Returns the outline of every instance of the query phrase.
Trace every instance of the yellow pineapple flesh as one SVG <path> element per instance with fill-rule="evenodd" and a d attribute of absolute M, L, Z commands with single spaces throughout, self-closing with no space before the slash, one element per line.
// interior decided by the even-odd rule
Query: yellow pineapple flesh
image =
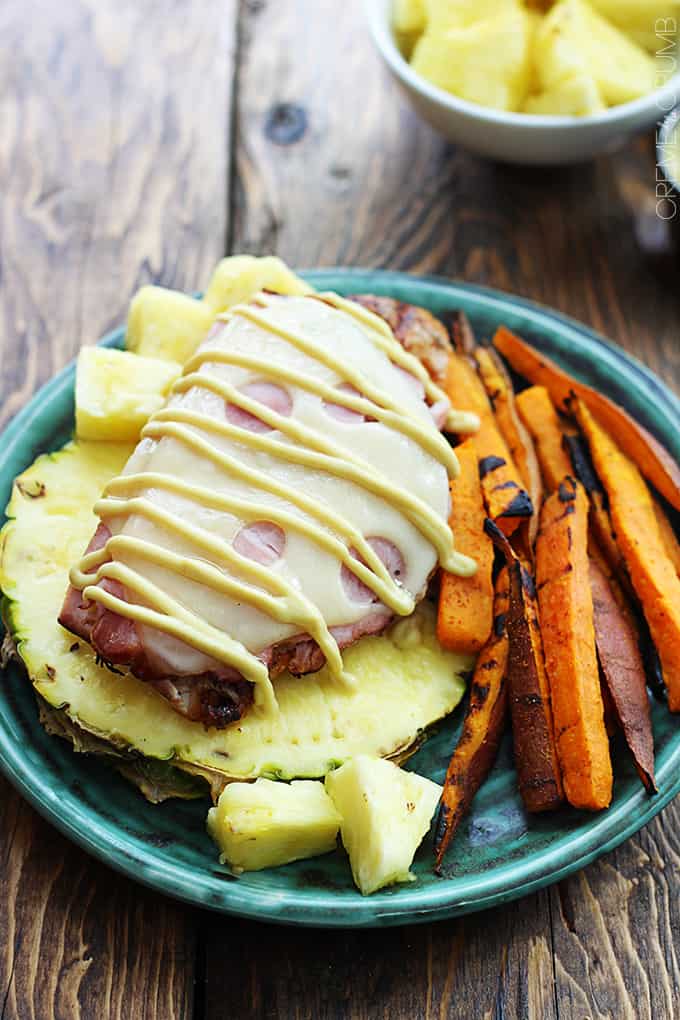
<path fill-rule="evenodd" d="M 441 795 L 441 788 L 438 784 L 383 759 L 359 755 L 326 776 L 325 786 L 342 818 L 341 829 L 342 842 L 348 853 L 354 881 L 363 894 L 367 895 L 391 884 L 414 880 L 410 869 L 416 850 L 429 829 L 431 820 Z"/>
<path fill-rule="evenodd" d="M 144 357 L 116 349 L 100 347 L 86 347 L 81 350 L 77 361 L 75 409 L 77 437 L 84 440 L 135 441 L 150 416 L 162 407 L 171 386 L 181 372 L 181 365 L 176 362 Z"/>
<path fill-rule="evenodd" d="M 130 303 L 125 344 L 127 349 L 143 356 L 169 360 L 183 364 L 195 351 L 210 329 L 215 317 L 211 310 L 201 301 L 182 293 L 161 287 L 148 285 L 139 289 Z"/>
<path fill-rule="evenodd" d="M 320 855 L 335 849 L 341 817 L 320 781 L 300 780 L 288 784 L 261 778 L 254 783 L 231 783 L 225 788 L 216 806 L 209 811 L 207 821 L 208 831 L 220 848 L 222 861 L 236 871 L 251 871 L 278 866 L 297 860 Z"/>

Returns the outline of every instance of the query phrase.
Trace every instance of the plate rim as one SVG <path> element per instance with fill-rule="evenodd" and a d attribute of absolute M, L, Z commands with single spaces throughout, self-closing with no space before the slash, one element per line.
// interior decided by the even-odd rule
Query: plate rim
<path fill-rule="evenodd" d="M 539 852 L 529 875 L 515 883 L 511 881 L 514 870 L 525 868 L 525 858 L 512 859 L 499 867 L 450 879 L 442 878 L 440 887 L 401 886 L 366 899 L 355 893 L 318 889 L 303 897 L 298 889 L 262 890 L 250 887 L 239 891 L 239 880 L 225 881 L 211 872 L 198 875 L 181 864 L 161 860 L 155 848 L 145 844 L 137 852 L 134 837 L 125 833 L 113 844 L 109 831 L 70 792 L 65 801 L 41 780 L 39 771 L 12 741 L 11 731 L 0 714 L 0 770 L 37 811 L 68 838 L 108 866 L 165 895 L 215 911 L 271 922 L 316 927 L 363 927 L 417 923 L 479 911 L 521 897 L 560 880 L 588 865 L 638 832 L 680 792 L 680 744 L 671 750 L 658 773 L 661 792 L 651 799 L 641 790 L 601 815 L 595 815 L 587 832 L 571 838 L 569 832 Z M 414 283 L 455 300 L 457 291 L 477 295 L 487 306 L 518 306 L 538 318 L 548 318 L 598 348 L 617 369 L 651 389 L 680 431 L 680 398 L 649 368 L 581 322 L 537 302 L 496 289 L 445 277 L 357 267 L 299 270 L 308 281 L 321 287 L 340 275 L 347 280 L 373 278 L 382 290 Z M 41 405 L 71 383 L 75 369 L 75 359 L 39 389 L 3 430 L 0 468 L 6 470 L 13 452 L 34 420 L 45 413 Z M 125 332 L 122 326 L 108 332 L 98 343 L 109 346 L 119 344 Z M 564 856 L 572 841 L 577 841 L 574 857 Z M 636 809 L 626 825 L 625 820 L 633 805 Z"/>

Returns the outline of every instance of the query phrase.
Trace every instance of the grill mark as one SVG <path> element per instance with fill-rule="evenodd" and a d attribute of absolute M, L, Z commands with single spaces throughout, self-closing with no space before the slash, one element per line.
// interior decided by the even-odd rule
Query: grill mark
<path fill-rule="evenodd" d="M 484 479 L 488 474 L 507 464 L 504 458 L 493 455 L 480 459 L 478 467 L 480 480 Z"/>
<path fill-rule="evenodd" d="M 559 500 L 564 503 L 574 501 L 576 498 L 576 481 L 570 476 L 568 476 L 559 484 L 558 491 Z"/>
<path fill-rule="evenodd" d="M 527 492 L 520 489 L 511 502 L 499 516 L 502 517 L 531 517 L 533 514 L 533 505 Z"/>
<path fill-rule="evenodd" d="M 521 575 L 522 586 L 525 591 L 530 597 L 532 599 L 536 599 L 536 586 L 533 578 L 525 568 L 521 567 Z"/>
<path fill-rule="evenodd" d="M 500 639 L 504 635 L 505 631 L 507 616 L 509 614 L 505 613 L 500 613 L 494 618 L 493 625 L 493 632 L 495 637 Z"/>
<path fill-rule="evenodd" d="M 535 777 L 522 783 L 523 788 L 536 789 L 544 788 L 550 786 L 556 787 L 557 785 L 555 779 L 550 777 Z"/>
<path fill-rule="evenodd" d="M 570 562 L 563 569 L 559 574 L 545 579 L 538 585 L 537 590 L 542 590 L 550 584 L 555 583 L 565 576 L 574 571 L 574 564 Z"/>
<path fill-rule="evenodd" d="M 472 686 L 471 691 L 471 697 L 477 704 L 479 706 L 483 705 L 488 698 L 490 690 L 489 686 L 475 682 Z"/>

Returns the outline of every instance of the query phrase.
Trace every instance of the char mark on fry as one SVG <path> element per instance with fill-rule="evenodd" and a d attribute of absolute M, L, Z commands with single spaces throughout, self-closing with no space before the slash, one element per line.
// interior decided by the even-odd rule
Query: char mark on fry
<path fill-rule="evenodd" d="M 521 489 L 512 501 L 499 516 L 503 518 L 528 518 L 532 516 L 534 509 L 529 495 Z"/>
<path fill-rule="evenodd" d="M 506 465 L 506 460 L 500 456 L 490 455 L 479 460 L 479 473 L 480 481 L 487 477 L 490 473 Z"/>
<path fill-rule="evenodd" d="M 558 485 L 558 493 L 560 501 L 564 503 L 570 502 L 576 500 L 576 487 L 575 480 L 568 476 Z"/>

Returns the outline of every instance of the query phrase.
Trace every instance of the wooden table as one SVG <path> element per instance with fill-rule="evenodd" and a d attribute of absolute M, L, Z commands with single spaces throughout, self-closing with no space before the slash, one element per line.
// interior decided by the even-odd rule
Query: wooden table
<path fill-rule="evenodd" d="M 148 280 L 188 290 L 204 286 L 213 263 L 226 251 L 277 252 L 293 266 L 344 265 L 384 266 L 481 282 L 545 302 L 609 335 L 676 386 L 680 385 L 680 303 L 677 268 L 654 210 L 655 171 L 651 139 L 640 140 L 612 159 L 562 171 L 511 169 L 482 162 L 446 144 L 415 119 L 382 69 L 363 30 L 360 0 L 164 0 L 5 0 L 0 9 L 0 425 L 79 349 L 123 319 L 129 297 Z M 384 931 L 326 932 L 277 928 L 204 913 L 162 898 L 114 874 L 65 841 L 2 781 L 0 787 L 0 1017 L 5 1020 L 228 1018 L 456 1018 L 667 1019 L 680 1014 L 680 810 L 676 804 L 627 844 L 574 878 L 510 906 L 460 920 Z"/>

